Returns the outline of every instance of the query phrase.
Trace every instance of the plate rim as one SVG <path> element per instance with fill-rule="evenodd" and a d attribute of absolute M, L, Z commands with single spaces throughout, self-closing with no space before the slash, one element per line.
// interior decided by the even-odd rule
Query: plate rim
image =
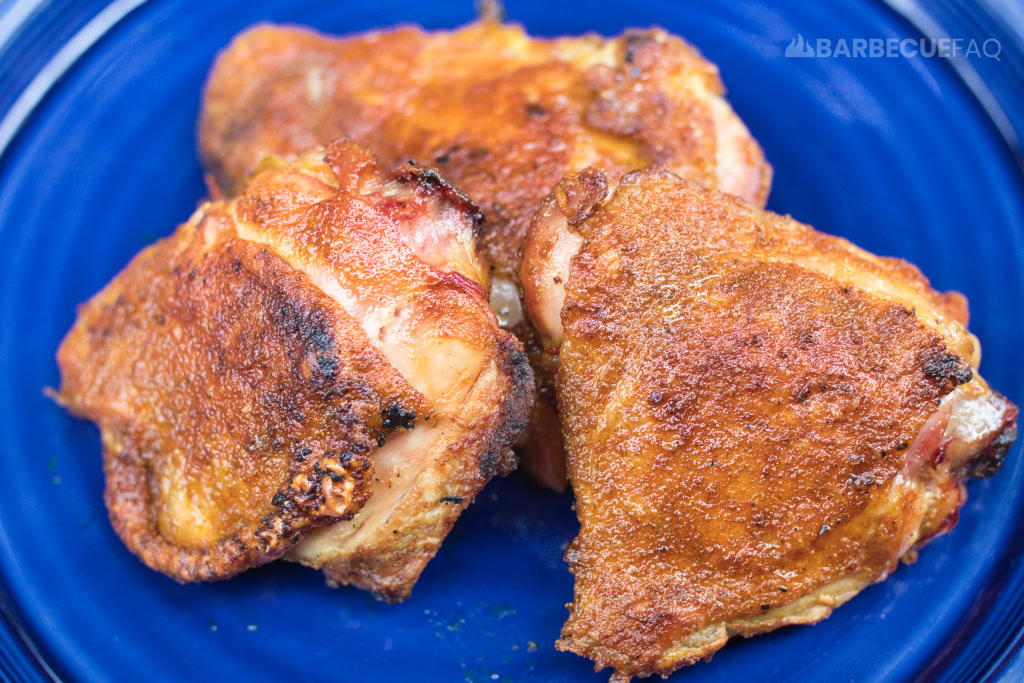
<path fill-rule="evenodd" d="M 0 95 L 0 164 L 4 163 L 16 140 L 42 104 L 70 70 L 117 26 L 150 0 L 118 0 L 93 2 L 90 17 L 65 40 L 59 42 L 41 64 L 24 64 L 20 55 L 25 41 L 21 33 L 23 28 L 35 22 L 60 23 L 62 16 L 61 0 L 26 0 L 20 3 L 16 1 L 0 12 L 0 22 L 19 10 L 11 25 L 5 27 L 6 42 L 0 42 L 0 61 L 10 64 L 9 71 L 16 72 L 19 68 L 35 70 L 25 86 Z M 61 681 L 67 678 L 56 671 L 32 632 L 26 625 L 5 584 L 5 577 L 0 574 L 0 656 L 0 672 L 16 680 Z M 1005 93 L 994 92 L 982 75 L 965 57 L 941 60 L 978 105 L 986 120 L 1014 160 L 1019 183 L 1024 186 L 1024 111 L 1018 121 L 1011 116 L 1003 103 Z M 1012 680 L 1015 673 L 1024 675 L 1024 616 L 1022 612 L 1010 641 L 984 666 L 985 680 Z M 911 30 L 925 38 L 941 37 L 935 31 L 943 29 L 920 0 L 873 0 L 877 5 L 887 10 Z M 1023 568 L 1011 576 L 1004 589 L 1024 588 Z M 984 0 L 979 0 L 978 11 L 984 12 L 989 22 L 1000 22 L 983 8 Z M 1012 26 L 1008 28 L 1024 41 L 1024 26 Z M 930 666 L 915 677 L 919 681 L 935 670 Z M 0 520 L 0 539 L 6 540 L 3 520 Z M 1024 604 L 1024 591 L 1016 590 L 1020 603 Z M 1004 559 L 1013 555 L 1009 548 L 1004 554 Z M 1023 546 L 1017 552 L 1024 555 Z"/>

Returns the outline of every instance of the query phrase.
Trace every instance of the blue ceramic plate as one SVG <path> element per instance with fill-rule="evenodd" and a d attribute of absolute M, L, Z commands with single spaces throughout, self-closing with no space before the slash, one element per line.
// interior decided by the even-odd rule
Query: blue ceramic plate
<path fill-rule="evenodd" d="M 5 628 L 0 628 L 1 671 L 11 679 L 251 680 L 291 676 L 336 680 L 467 681 L 509 680 L 600 681 L 585 660 L 553 649 L 573 587 L 561 554 L 577 529 L 568 497 L 539 490 L 517 474 L 492 483 L 460 520 L 406 603 L 390 607 L 352 589 L 329 590 L 316 572 L 277 562 L 226 583 L 181 586 L 144 567 L 122 545 L 105 519 L 98 434 L 90 424 L 73 420 L 42 395 L 58 381 L 53 352 L 79 304 L 102 286 L 134 253 L 184 220 L 204 194 L 194 132 L 202 82 L 215 52 L 239 30 L 258 20 L 299 22 L 340 34 L 411 20 L 433 28 L 462 24 L 474 16 L 470 2 L 339 2 L 271 0 L 201 2 L 121 0 L 104 9 L 94 2 L 0 3 L 0 117 L 0 215 L 0 577 Z M 686 36 L 720 65 L 733 104 L 762 143 L 777 172 L 770 206 L 882 254 L 903 256 L 921 266 L 938 288 L 961 290 L 971 299 L 973 329 L 982 340 L 984 377 L 1019 403 L 1024 402 L 1024 314 L 1024 181 L 1011 141 L 1022 114 L 1020 38 L 989 13 L 937 0 L 926 15 L 902 1 L 899 12 L 881 3 L 580 1 L 570 4 L 509 1 L 507 13 L 536 33 L 620 32 L 625 26 L 658 24 Z M 730 644 L 709 663 L 681 671 L 672 680 L 879 680 L 997 678 L 1021 680 L 1020 648 L 1024 618 L 1024 464 L 1015 448 L 998 478 L 971 484 L 959 526 L 883 584 L 868 589 L 825 622 Z M 998 57 L 786 58 L 783 50 L 793 39 L 918 39 L 924 31 L 977 40 L 1000 36 Z"/>

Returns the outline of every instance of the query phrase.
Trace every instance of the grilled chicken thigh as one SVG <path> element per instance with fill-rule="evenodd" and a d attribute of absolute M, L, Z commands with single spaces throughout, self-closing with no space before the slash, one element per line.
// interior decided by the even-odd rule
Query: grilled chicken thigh
<path fill-rule="evenodd" d="M 240 35 L 219 58 L 208 80 L 200 126 L 201 153 L 215 192 L 231 195 L 242 187 L 256 163 L 267 153 L 286 155 L 346 134 L 369 147 L 386 165 L 411 157 L 435 166 L 479 204 L 486 217 L 480 236 L 485 258 L 495 275 L 491 303 L 505 324 L 537 351 L 530 329 L 522 323 L 517 272 L 519 250 L 532 216 L 545 196 L 564 174 L 595 164 L 615 180 L 627 171 L 658 161 L 691 180 L 764 204 L 771 174 L 758 145 L 724 99 L 716 68 L 687 43 L 660 30 L 630 31 L 613 40 L 591 35 L 551 40 L 532 38 L 517 26 L 486 19 L 455 31 L 426 32 L 410 27 L 338 39 L 295 28 L 260 26 Z M 565 487 L 564 459 L 550 378 L 539 376 L 539 389 L 524 466 L 552 488 Z"/>
<path fill-rule="evenodd" d="M 525 424 L 532 389 L 530 369 L 518 341 L 500 328 L 487 303 L 488 276 L 475 250 L 476 206 L 433 171 L 406 165 L 390 179 L 381 176 L 368 152 L 344 141 L 303 153 L 294 164 L 268 159 L 236 200 L 206 203 L 171 236 L 146 249 L 84 307 L 57 354 L 63 380 L 59 401 L 102 428 L 109 514 L 120 537 L 146 564 L 181 581 L 221 579 L 291 551 L 296 560 L 325 569 L 332 580 L 360 585 L 391 601 L 404 598 L 456 518 L 490 478 L 513 467 L 510 447 Z"/>
<path fill-rule="evenodd" d="M 663 168 L 653 167 L 625 175 L 613 193 L 604 174 L 592 169 L 565 177 L 542 207 L 526 241 L 521 270 L 527 310 L 544 336 L 545 348 L 557 369 L 557 389 L 581 531 L 565 556 L 575 577 L 575 596 L 558 646 L 615 669 L 615 680 L 670 672 L 715 653 L 734 634 L 748 636 L 786 625 L 818 622 L 867 585 L 882 580 L 929 539 L 952 528 L 965 498 L 963 479 L 994 474 L 1016 435 L 1017 408 L 978 377 L 979 344 L 967 330 L 966 302 L 960 294 L 935 292 L 916 268 L 902 260 L 875 257 L 848 242 L 685 181 Z"/>

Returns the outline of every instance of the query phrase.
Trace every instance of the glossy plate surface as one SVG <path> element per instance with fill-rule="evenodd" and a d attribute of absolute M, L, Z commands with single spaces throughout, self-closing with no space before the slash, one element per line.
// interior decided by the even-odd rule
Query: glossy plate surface
<path fill-rule="evenodd" d="M 339 34 L 410 20 L 432 28 L 456 26 L 473 18 L 471 3 L 274 1 L 190 2 L 155 0 L 139 5 L 121 2 L 91 25 L 96 8 L 39 8 L 17 25 L 40 34 L 15 62 L 0 57 L 0 98 L 35 87 L 0 133 L 14 135 L 0 157 L 0 580 L 8 597 L 8 622 L 0 634 L 0 659 L 9 678 L 44 678 L 25 648 L 32 645 L 55 675 L 66 679 L 253 680 L 292 675 L 330 680 L 473 681 L 508 680 L 601 681 L 585 659 L 552 650 L 573 588 L 561 555 L 577 529 L 568 498 L 539 490 L 517 475 L 492 483 L 460 520 L 407 603 L 389 607 L 354 589 L 329 590 L 314 571 L 278 562 L 226 583 L 181 586 L 145 568 L 121 545 L 105 518 L 97 431 L 60 411 L 42 392 L 59 381 L 53 353 L 81 303 L 114 275 L 134 253 L 184 220 L 204 194 L 194 132 L 202 81 L 216 51 L 243 27 L 261 20 L 299 22 Z M 721 69 L 732 103 L 763 145 L 777 173 L 769 206 L 882 254 L 904 257 L 919 265 L 938 288 L 962 290 L 971 300 L 972 329 L 983 342 L 983 376 L 1018 403 L 1024 402 L 1024 368 L 1019 351 L 1024 332 L 1024 181 L 1009 145 L 949 63 L 935 58 L 791 59 L 782 52 L 798 33 L 808 38 L 919 38 L 916 28 L 879 2 L 583 2 L 568 4 L 508 1 L 507 14 L 537 33 L 618 32 L 628 26 L 661 25 L 695 42 Z M 959 525 L 884 583 L 870 588 L 821 624 L 730 643 L 714 660 L 677 673 L 673 681 L 962 679 L 989 675 L 1011 677 L 1024 619 L 1024 467 L 1016 447 L 998 478 L 971 484 Z M 0 5 L 0 29 L 13 26 L 20 6 Z"/>

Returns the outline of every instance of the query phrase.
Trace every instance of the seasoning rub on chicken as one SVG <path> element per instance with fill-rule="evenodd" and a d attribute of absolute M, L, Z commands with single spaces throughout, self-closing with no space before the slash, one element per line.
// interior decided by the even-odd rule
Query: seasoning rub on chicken
<path fill-rule="evenodd" d="M 144 250 L 83 308 L 57 353 L 63 380 L 58 399 L 73 412 L 99 424 L 103 439 L 107 503 L 113 526 L 129 548 L 149 566 L 181 581 L 222 579 L 290 552 L 294 559 L 325 570 L 331 581 L 354 584 L 390 601 L 404 598 L 460 513 L 491 477 L 507 472 L 515 464 L 510 447 L 525 424 L 532 392 L 531 372 L 519 341 L 501 329 L 488 304 L 488 275 L 475 250 L 476 205 L 433 171 L 409 165 L 384 178 L 368 153 L 348 141 L 302 153 L 292 164 L 268 158 L 236 199 L 206 203 L 171 236 Z"/>
<path fill-rule="evenodd" d="M 592 169 L 568 176 L 555 188 L 531 228 L 520 266 L 527 307 L 558 367 L 556 383 L 581 531 L 565 555 L 575 578 L 575 595 L 558 646 L 615 669 L 614 680 L 668 673 L 714 654 L 733 635 L 749 636 L 786 625 L 818 622 L 869 584 L 882 580 L 927 541 L 953 527 L 965 498 L 964 479 L 994 475 L 1016 435 L 1017 408 L 978 376 L 979 341 L 967 331 L 967 303 L 960 294 L 935 292 L 917 269 L 903 260 L 875 257 L 848 242 L 685 181 L 663 168 L 653 167 L 626 175 L 612 192 L 606 175 Z"/>
<path fill-rule="evenodd" d="M 491 17 L 454 31 L 426 32 L 412 26 L 336 39 L 299 28 L 263 25 L 239 35 L 219 57 L 207 82 L 200 124 L 200 149 L 215 191 L 230 195 L 243 187 L 255 164 L 267 154 L 288 155 L 346 134 L 370 148 L 384 164 L 396 164 L 409 157 L 435 166 L 479 204 L 486 218 L 480 233 L 484 259 L 493 271 L 492 305 L 505 324 L 526 342 L 538 369 L 544 366 L 530 328 L 521 321 L 517 272 L 519 252 L 530 221 L 542 200 L 564 174 L 597 164 L 614 181 L 629 171 L 658 161 L 688 179 L 764 204 L 772 174 L 758 145 L 724 98 L 717 69 L 686 42 L 659 29 L 631 30 L 612 40 L 594 35 L 548 39 L 530 37 L 517 25 L 501 23 Z M 551 379 L 541 372 L 523 465 L 543 483 L 557 489 L 565 487 L 565 466 Z"/>

